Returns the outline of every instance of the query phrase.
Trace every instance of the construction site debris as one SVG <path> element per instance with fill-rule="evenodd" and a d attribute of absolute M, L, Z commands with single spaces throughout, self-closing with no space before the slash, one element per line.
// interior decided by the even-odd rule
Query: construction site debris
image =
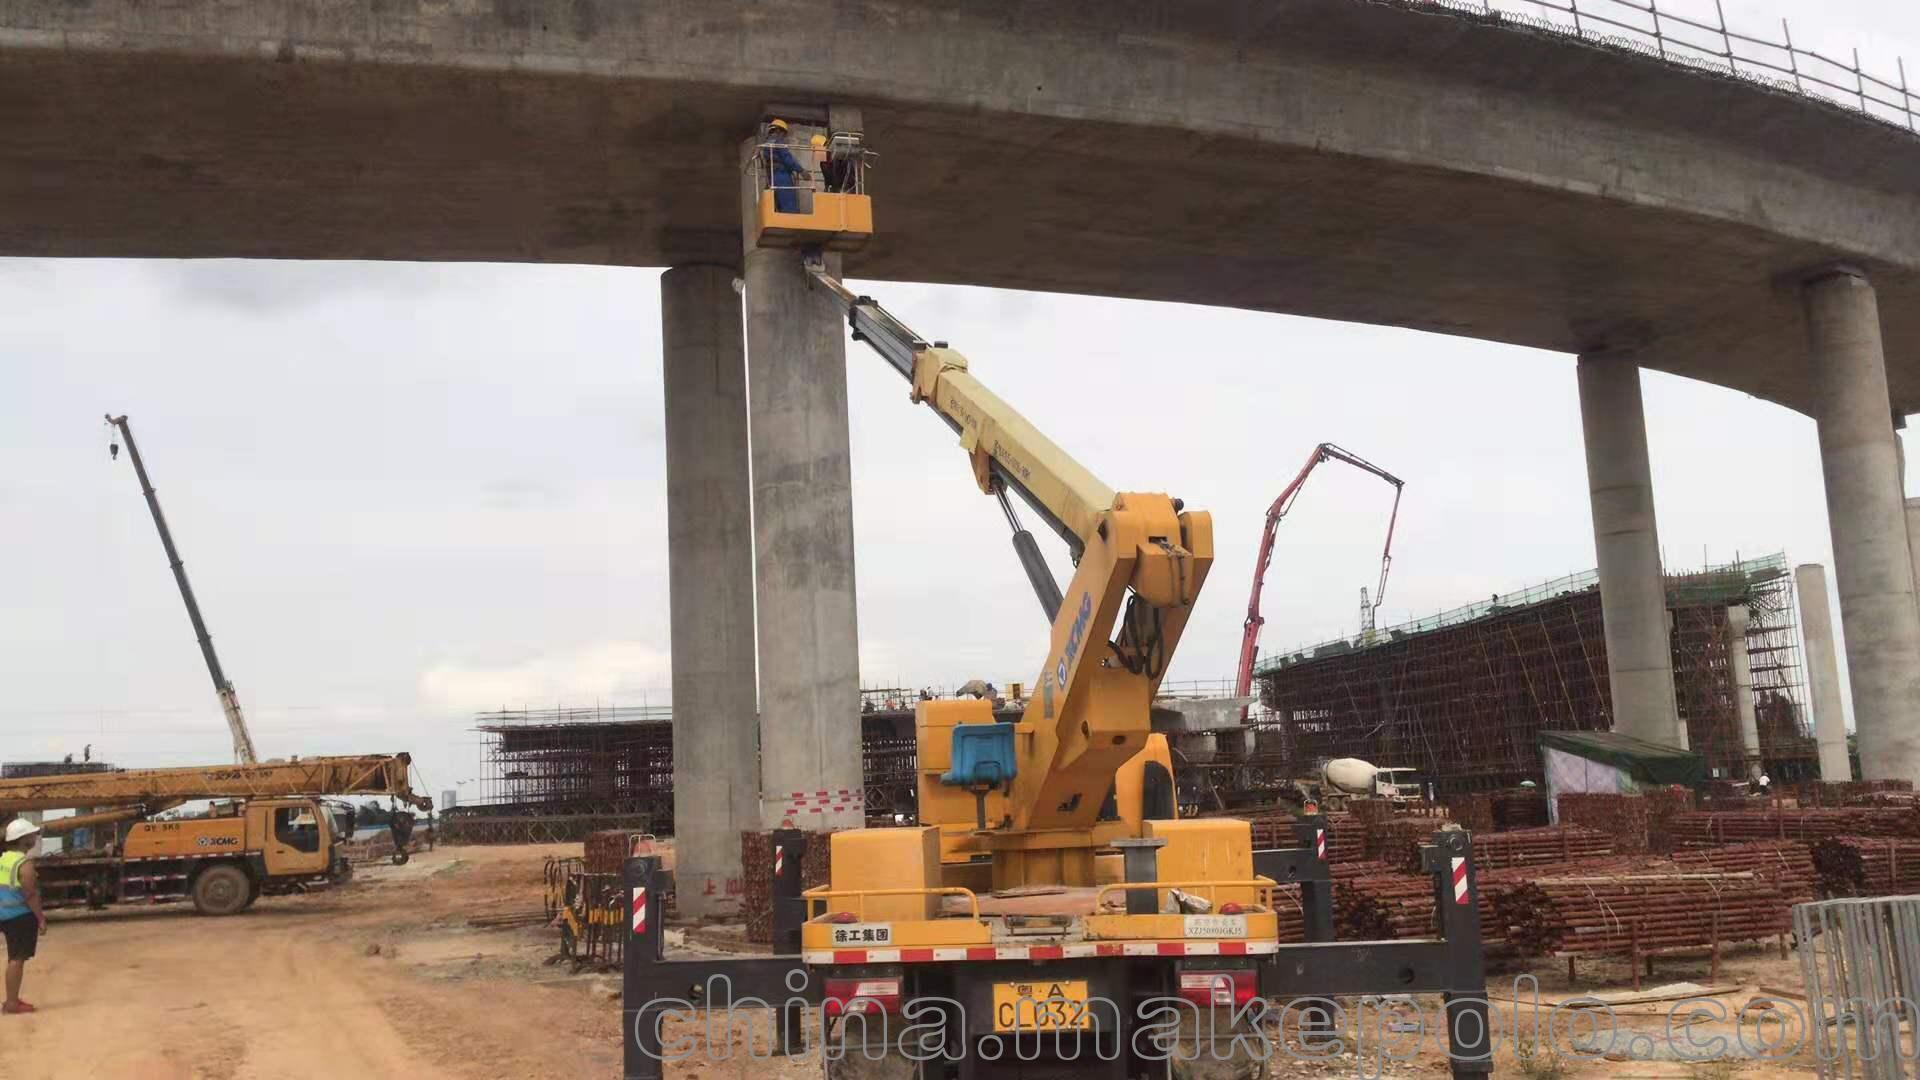
<path fill-rule="evenodd" d="M 1813 844 L 1810 862 L 1817 871 L 1821 892 L 1828 897 L 1870 897 L 1920 892 L 1920 839 L 1888 838 L 1844 835 L 1823 839 Z"/>

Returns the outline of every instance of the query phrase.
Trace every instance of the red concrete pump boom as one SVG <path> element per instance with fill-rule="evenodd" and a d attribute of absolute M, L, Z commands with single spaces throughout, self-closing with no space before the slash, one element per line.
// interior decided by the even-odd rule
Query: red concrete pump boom
<path fill-rule="evenodd" d="M 1235 694 L 1240 697 L 1250 694 L 1260 632 L 1264 621 L 1260 607 L 1266 572 L 1271 560 L 1277 527 L 1317 465 L 1329 459 L 1341 461 L 1381 478 L 1394 487 L 1394 500 L 1382 555 L 1379 582 L 1371 604 L 1363 615 L 1363 631 L 1372 629 L 1371 613 L 1384 601 L 1388 573 L 1391 563 L 1391 546 L 1403 481 L 1370 462 L 1331 443 L 1321 443 L 1316 446 L 1300 471 L 1269 507 L 1266 515 L 1254 573 L 1237 670 Z"/>

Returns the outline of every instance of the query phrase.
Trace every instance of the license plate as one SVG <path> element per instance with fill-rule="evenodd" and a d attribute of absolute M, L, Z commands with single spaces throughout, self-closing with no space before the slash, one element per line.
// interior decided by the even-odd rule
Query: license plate
<path fill-rule="evenodd" d="M 1029 982 L 996 982 L 993 989 L 994 1009 L 994 1027 L 995 1031 L 1091 1029 L 1091 1013 L 1088 1007 L 1088 983 L 1084 980 L 1049 980 Z"/>
<path fill-rule="evenodd" d="M 1245 938 L 1248 932 L 1246 916 L 1242 915 L 1210 915 L 1187 915 L 1184 920 L 1184 934 L 1190 938 Z"/>

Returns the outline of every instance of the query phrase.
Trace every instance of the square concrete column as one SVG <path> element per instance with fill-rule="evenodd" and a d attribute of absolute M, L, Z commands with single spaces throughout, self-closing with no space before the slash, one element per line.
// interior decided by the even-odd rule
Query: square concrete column
<path fill-rule="evenodd" d="M 759 828 L 759 771 L 757 762 L 752 535 L 745 362 L 741 304 L 731 267 L 696 265 L 670 268 L 661 279 L 668 491 L 668 550 L 673 689 L 675 845 L 679 911 L 692 918 L 736 913 L 744 896 L 739 832 Z"/>
<path fill-rule="evenodd" d="M 1864 275 L 1847 268 L 1831 268 L 1810 278 L 1803 287 L 1809 356 L 1833 550 L 1863 777 L 1920 780 L 1920 607 L 1916 606 L 1914 576 L 1875 291 Z"/>
<path fill-rule="evenodd" d="M 1678 717 L 1671 657 L 1671 627 L 1657 533 L 1639 369 L 1630 356 L 1592 355 L 1579 358 L 1577 373 L 1604 626 L 1614 731 L 1681 749 L 1689 746 L 1687 729 Z"/>
<path fill-rule="evenodd" d="M 1742 750 L 1751 776 L 1759 776 L 1764 770 L 1757 721 L 1757 715 L 1750 656 L 1747 645 L 1747 633 L 1750 613 L 1744 602 L 1726 607 L 1726 626 L 1729 669 L 1732 676 L 1737 716 L 1740 731 Z"/>
<path fill-rule="evenodd" d="M 762 824 L 825 831 L 864 825 L 864 799 L 844 323 L 827 295 L 812 284 L 797 250 L 753 249 L 745 254 L 760 696 Z"/>
<path fill-rule="evenodd" d="M 1808 676 L 1809 694 L 1822 779 L 1829 781 L 1853 780 L 1850 756 L 1848 752 L 1843 701 L 1825 567 L 1818 564 L 1803 564 L 1795 568 L 1795 584 L 1800 613 L 1801 631 Z"/>

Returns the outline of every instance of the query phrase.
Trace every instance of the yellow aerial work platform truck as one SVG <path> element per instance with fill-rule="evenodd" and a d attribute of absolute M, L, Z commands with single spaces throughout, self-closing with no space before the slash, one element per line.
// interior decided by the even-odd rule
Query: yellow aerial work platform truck
<path fill-rule="evenodd" d="M 998 722 L 986 700 L 922 701 L 917 708 L 918 826 L 774 835 L 775 957 L 716 961 L 665 958 L 656 860 L 641 856 L 627 863 L 626 1076 L 654 1080 L 664 1059 L 728 1054 L 729 1047 L 663 1040 L 663 1018 L 691 1011 L 777 1006 L 783 1049 L 820 1051 L 829 1074 L 875 1080 L 1002 1076 L 1249 1078 L 1264 1074 L 1286 1031 L 1317 1039 L 1329 1025 L 1328 998 L 1360 994 L 1442 994 L 1455 1076 L 1490 1072 L 1484 978 L 1468 833 L 1442 831 L 1422 853 L 1434 882 L 1438 936 L 1421 941 L 1333 942 L 1324 818 L 1300 817 L 1295 847 L 1258 852 L 1242 819 L 1177 819 L 1166 743 L 1151 732 L 1150 707 L 1214 559 L 1212 518 L 1165 493 L 1113 490 L 983 384 L 956 350 L 922 337 L 829 274 L 818 253 L 846 239 L 840 224 L 777 234 L 781 246 L 803 246 L 814 283 L 846 313 L 854 338 L 870 346 L 911 383 L 911 401 L 926 405 L 957 434 L 979 489 L 997 500 L 1012 528 L 1015 550 L 1051 627 L 1046 657 L 1018 721 Z M 1063 592 L 1009 498 L 1017 495 L 1068 547 L 1076 571 Z M 831 883 L 801 892 L 800 863 L 807 842 L 831 844 Z M 1148 389 L 1136 414 L 1114 419 L 1149 438 L 1164 438 Z M 1307 942 L 1282 944 L 1278 904 L 1301 905 Z M 1289 1022 L 1280 1003 L 1323 1002 Z M 822 1018 L 813 1039 L 799 1031 L 807 1014 Z"/>

